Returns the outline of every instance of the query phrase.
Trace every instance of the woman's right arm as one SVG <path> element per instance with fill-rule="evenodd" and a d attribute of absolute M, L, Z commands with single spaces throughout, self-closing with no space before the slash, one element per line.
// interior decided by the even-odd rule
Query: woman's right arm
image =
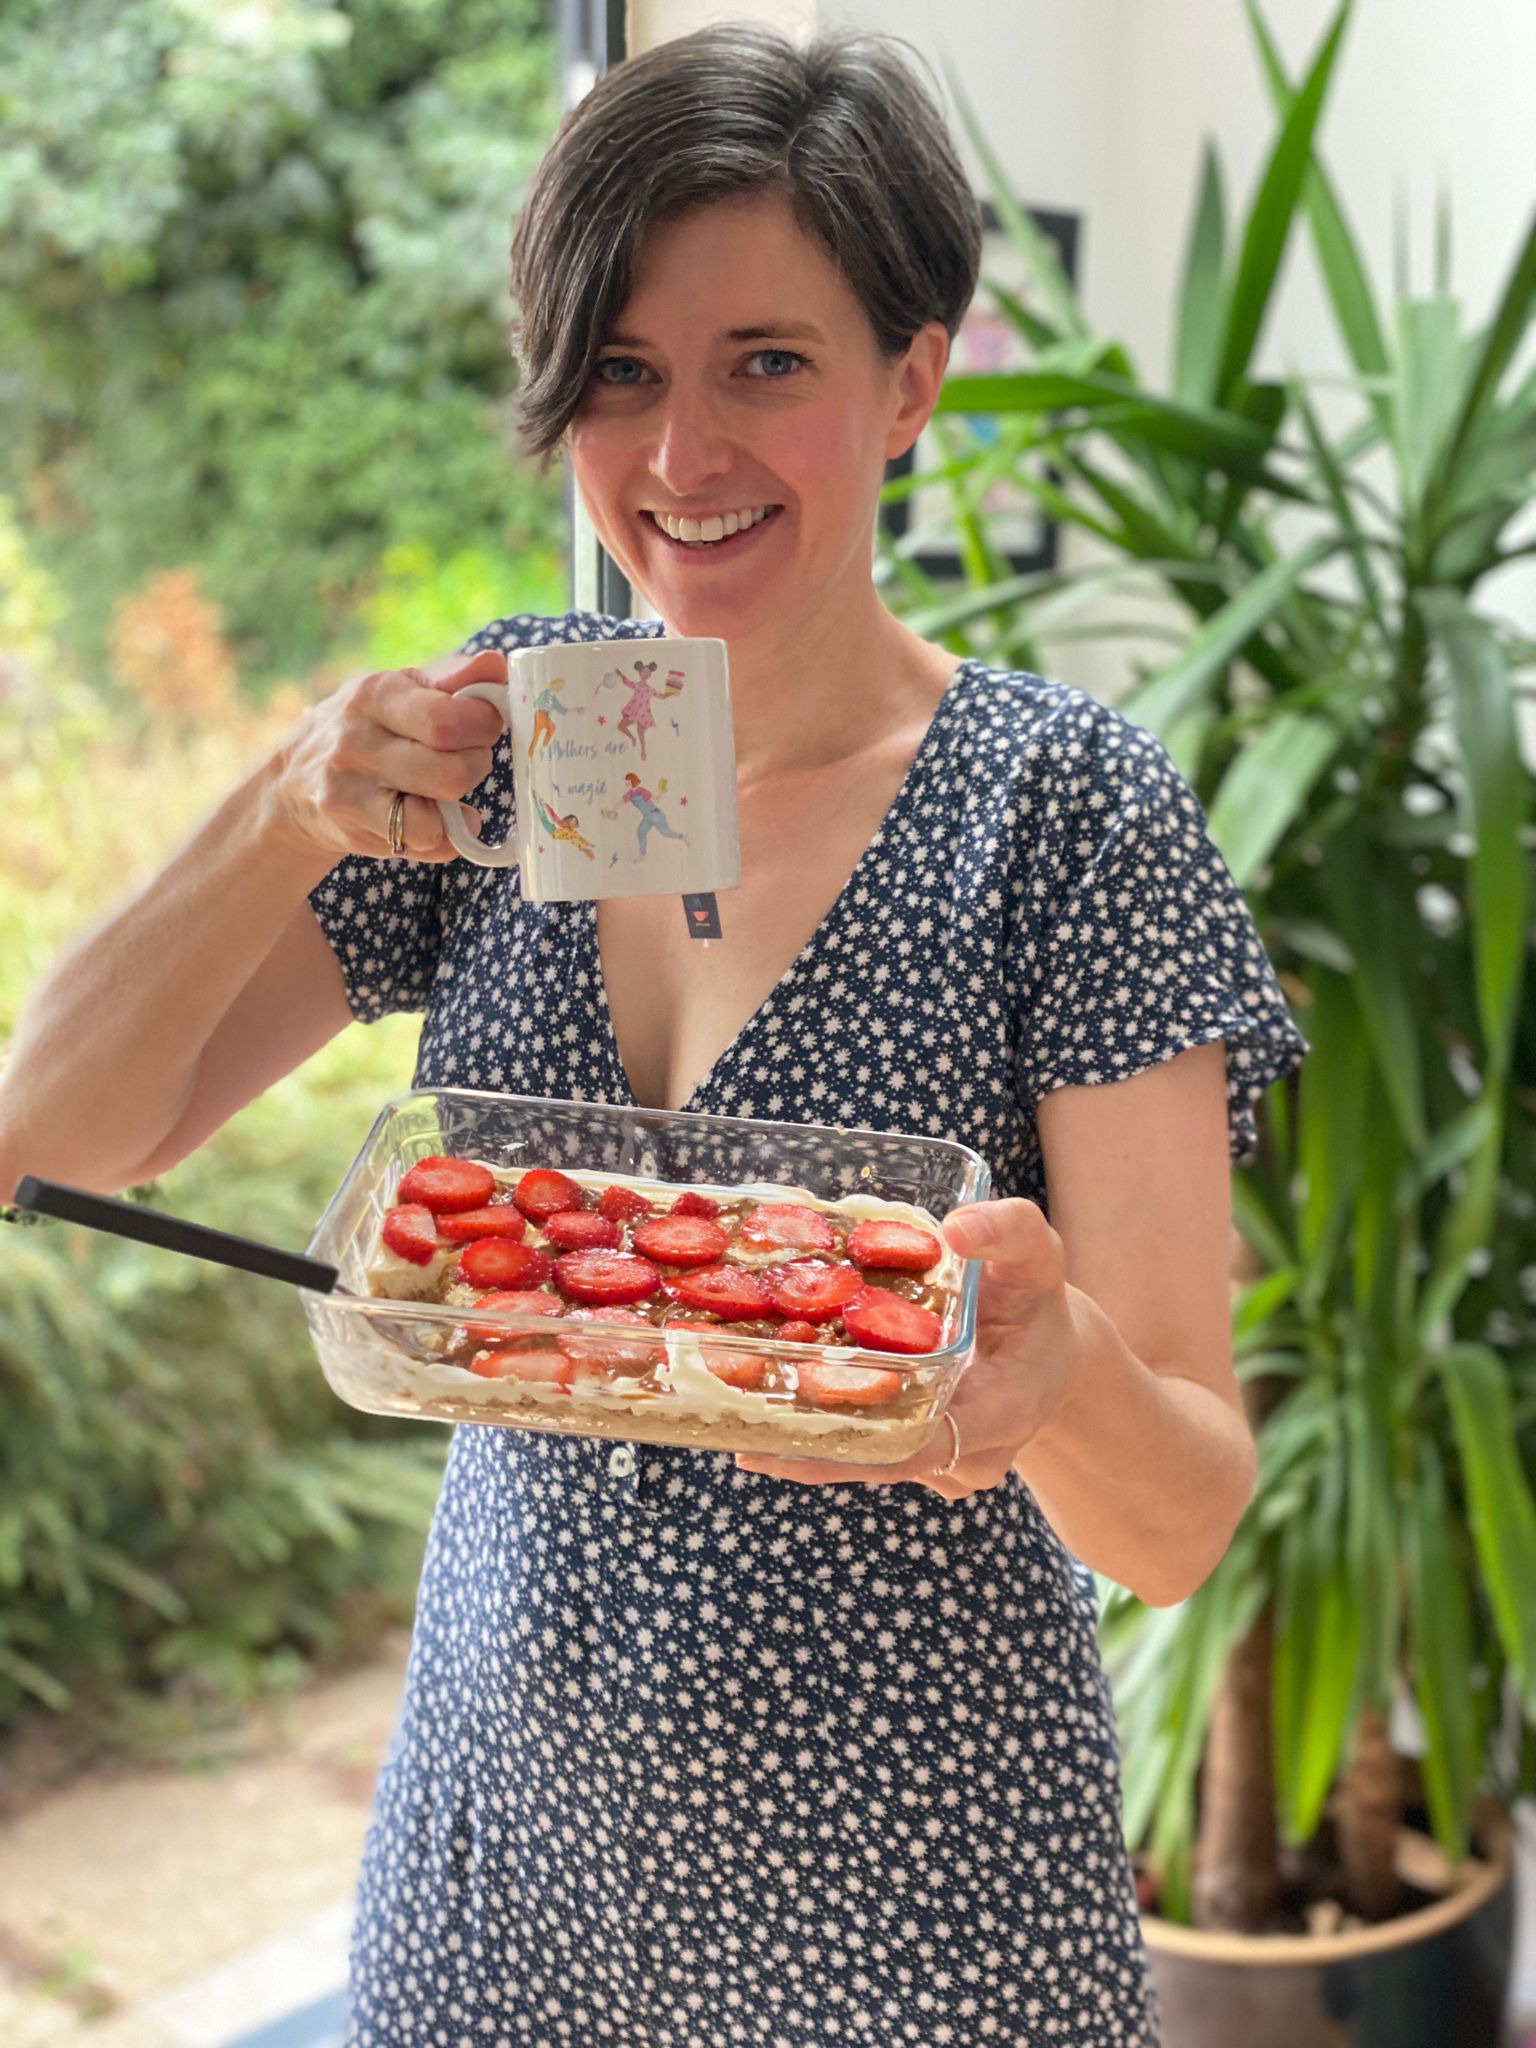
<path fill-rule="evenodd" d="M 460 683 L 505 679 L 503 655 L 446 656 L 420 670 L 380 672 L 344 685 L 309 712 L 275 754 L 230 793 L 184 846 L 149 882 L 64 951 L 31 995 L 0 1076 L 0 1202 L 11 1200 L 18 1178 L 27 1172 L 105 1192 L 146 1180 L 184 1157 L 240 1108 L 328 1041 L 351 1019 L 342 976 L 306 898 L 345 853 L 385 854 L 387 813 L 395 790 L 409 792 L 403 822 L 408 858 L 437 864 L 455 858 L 434 800 L 461 796 L 488 776 L 502 720 L 492 706 L 451 694 Z"/>

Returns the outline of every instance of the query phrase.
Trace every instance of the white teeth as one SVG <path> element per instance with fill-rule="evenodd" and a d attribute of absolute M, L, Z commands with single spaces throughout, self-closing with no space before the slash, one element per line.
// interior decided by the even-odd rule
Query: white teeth
<path fill-rule="evenodd" d="M 702 521 L 677 517 L 656 511 L 652 515 L 665 532 L 675 540 L 696 544 L 706 544 L 748 529 L 767 516 L 772 507 L 760 506 L 721 515 L 713 515 Z"/>

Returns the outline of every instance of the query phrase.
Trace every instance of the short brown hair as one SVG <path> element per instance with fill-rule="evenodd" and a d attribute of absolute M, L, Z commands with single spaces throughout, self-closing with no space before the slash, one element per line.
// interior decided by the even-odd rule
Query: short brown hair
<path fill-rule="evenodd" d="M 724 22 L 665 42 L 607 72 L 567 115 L 534 177 L 511 244 L 512 292 L 520 313 L 511 333 L 522 373 L 514 403 L 524 443 L 546 469 L 584 392 L 598 350 L 630 294 L 635 255 L 645 228 L 716 200 L 761 189 L 782 192 L 802 228 L 821 242 L 861 302 L 881 353 L 894 360 L 928 321 L 941 320 L 953 338 L 975 290 L 981 248 L 981 214 L 934 96 L 902 54 L 902 39 L 856 30 L 832 31 L 799 48 L 779 32 L 753 24 Z"/>

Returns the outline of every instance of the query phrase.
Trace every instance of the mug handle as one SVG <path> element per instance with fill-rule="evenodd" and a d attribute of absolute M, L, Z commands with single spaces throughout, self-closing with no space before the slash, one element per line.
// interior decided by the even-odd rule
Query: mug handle
<path fill-rule="evenodd" d="M 439 799 L 439 808 L 447 835 L 457 854 L 478 866 L 494 868 L 516 867 L 519 863 L 519 853 L 515 842 L 509 839 L 496 847 L 470 835 L 457 801 Z M 486 681 L 467 685 L 454 693 L 456 697 L 478 699 L 494 705 L 502 712 L 504 725 L 510 725 L 510 685 Z"/>

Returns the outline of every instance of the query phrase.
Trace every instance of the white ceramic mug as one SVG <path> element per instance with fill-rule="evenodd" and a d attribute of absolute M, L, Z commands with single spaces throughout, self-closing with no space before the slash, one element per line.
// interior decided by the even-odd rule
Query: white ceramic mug
<path fill-rule="evenodd" d="M 512 734 L 516 820 L 513 836 L 496 848 L 470 836 L 456 802 L 440 803 L 447 834 L 459 855 L 479 865 L 521 868 L 521 894 L 529 901 L 568 901 L 643 894 L 680 894 L 731 889 L 740 885 L 734 748 L 726 643 L 720 639 L 638 638 L 545 645 L 508 653 L 508 683 L 474 683 L 455 693 L 495 704 Z"/>

